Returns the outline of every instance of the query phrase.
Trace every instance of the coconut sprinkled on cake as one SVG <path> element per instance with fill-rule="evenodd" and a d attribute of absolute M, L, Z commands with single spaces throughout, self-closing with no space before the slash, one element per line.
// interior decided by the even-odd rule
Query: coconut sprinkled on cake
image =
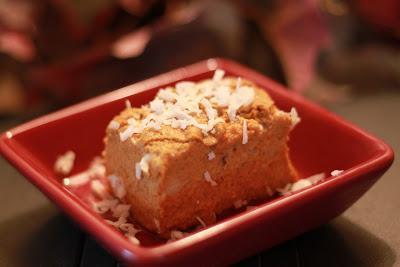
<path fill-rule="evenodd" d="M 233 89 L 224 78 L 224 70 L 216 70 L 212 79 L 201 83 L 197 83 L 186 81 L 179 82 L 173 87 L 169 87 L 159 90 L 155 98 L 149 104 L 144 106 L 149 112 L 144 118 L 139 121 L 134 120 L 128 123 L 126 127 L 120 133 L 120 141 L 125 141 L 130 138 L 135 134 L 141 133 L 146 129 L 152 129 L 159 130 L 164 125 L 183 130 L 190 126 L 198 127 L 206 135 L 211 132 L 215 132 L 214 127 L 220 123 L 224 123 L 223 114 L 226 113 L 230 121 L 235 121 L 240 108 L 249 105 L 253 102 L 255 94 L 253 88 L 248 86 L 243 86 L 240 78 L 237 79 L 236 85 Z M 218 114 L 219 108 L 224 110 L 222 114 Z M 113 123 L 112 127 L 117 128 L 116 124 Z M 199 119 L 205 117 L 206 121 Z"/>
<path fill-rule="evenodd" d="M 125 196 L 126 192 L 125 187 L 123 183 L 121 178 L 115 175 L 110 175 L 106 178 L 108 178 L 111 187 L 115 196 L 121 199 L 122 198 Z"/>
<path fill-rule="evenodd" d="M 210 173 L 207 171 L 205 171 L 203 175 L 204 179 L 212 185 L 210 186 L 217 186 L 216 180 L 215 182 L 211 177 Z"/>
<path fill-rule="evenodd" d="M 242 132 L 243 130 L 242 144 L 247 144 L 248 142 L 248 132 L 247 123 L 245 119 L 243 122 Z"/>
<path fill-rule="evenodd" d="M 108 128 L 115 130 L 118 130 L 120 126 L 120 123 L 117 121 L 113 120 L 109 123 Z"/>
<path fill-rule="evenodd" d="M 196 216 L 196 219 L 202 226 L 203 227 L 205 228 L 207 226 L 205 222 L 198 216 Z"/>
<path fill-rule="evenodd" d="M 135 177 L 140 180 L 142 177 L 142 172 L 146 174 L 148 174 L 149 170 L 149 163 L 151 159 L 151 154 L 147 153 L 146 153 L 139 162 L 135 164 Z"/>
<path fill-rule="evenodd" d="M 208 160 L 212 160 L 215 159 L 216 156 L 214 152 L 212 151 L 208 153 Z"/>
<path fill-rule="evenodd" d="M 292 128 L 296 126 L 301 120 L 299 116 L 298 115 L 296 108 L 292 107 L 290 111 L 290 115 L 292 122 Z"/>

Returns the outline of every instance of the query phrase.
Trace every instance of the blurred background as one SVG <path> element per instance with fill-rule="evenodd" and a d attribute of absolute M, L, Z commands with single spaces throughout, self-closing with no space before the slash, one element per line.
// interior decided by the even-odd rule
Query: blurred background
<path fill-rule="evenodd" d="M 400 114 L 400 0 L 233 0 L 229 1 L 171 0 L 0 0 L 0 132 L 4 131 L 22 122 L 63 107 L 182 66 L 212 57 L 226 57 L 239 61 L 288 86 L 292 90 L 307 97 L 384 139 L 399 153 L 400 141 L 400 126 L 398 118 Z M 373 189 L 343 215 L 330 223 L 285 244 L 244 261 L 242 265 L 262 266 L 263 262 L 273 266 L 393 266 L 399 263 L 395 256 L 400 253 L 400 222 L 398 218 L 400 203 L 398 196 L 400 166 L 397 161 Z M 116 266 L 116 261 L 100 248 L 65 217 L 36 189 L 2 159 L 0 159 L 0 266 Z"/>
<path fill-rule="evenodd" d="M 375 91 L 377 87 L 398 88 L 400 84 L 400 0 L 382 0 L 378 5 L 366 0 L 249 0 L 218 1 L 152 0 L 72 0 L 0 0 L 0 117 L 36 115 L 100 94 L 172 69 L 215 56 L 231 58 L 250 66 L 288 86 L 292 89 L 321 102 L 350 101 L 358 91 Z"/>

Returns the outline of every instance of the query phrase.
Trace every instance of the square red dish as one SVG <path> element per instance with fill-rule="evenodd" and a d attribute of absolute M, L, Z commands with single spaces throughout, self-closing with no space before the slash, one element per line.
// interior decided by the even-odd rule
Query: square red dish
<path fill-rule="evenodd" d="M 297 95 L 288 91 L 283 87 L 264 76 L 237 63 L 223 59 L 212 59 L 185 67 L 109 93 L 26 123 L 3 134 L 0 139 L 0 153 L 47 196 L 111 253 L 127 265 L 224 265 L 234 262 L 291 238 L 310 229 L 326 222 L 342 213 L 368 190 L 390 166 L 394 157 L 392 150 L 383 142 L 351 124 Z M 93 158 L 101 153 L 106 126 L 113 116 L 123 109 L 125 100 L 129 99 L 133 106 L 139 106 L 150 101 L 159 89 L 182 80 L 195 81 L 212 77 L 215 68 L 223 69 L 229 75 L 239 76 L 254 82 L 267 91 L 274 100 L 279 108 L 288 111 L 292 107 L 296 107 L 302 121 L 291 134 L 290 146 L 293 163 L 303 177 L 322 172 L 329 173 L 337 168 L 345 171 L 338 176 L 330 177 L 315 185 L 289 195 L 278 197 L 260 204 L 256 207 L 228 217 L 204 229 L 177 241 L 147 246 L 138 246 L 131 243 L 120 233 L 110 226 L 85 203 L 80 195 L 75 194 L 64 187 L 60 179 L 53 171 L 54 162 L 58 155 L 72 149 L 77 155 L 74 172 L 79 172 L 87 168 Z"/>

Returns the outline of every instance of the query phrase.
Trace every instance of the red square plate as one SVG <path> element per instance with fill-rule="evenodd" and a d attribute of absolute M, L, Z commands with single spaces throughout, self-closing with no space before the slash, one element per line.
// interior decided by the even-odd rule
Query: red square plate
<path fill-rule="evenodd" d="M 297 95 L 288 91 L 283 87 L 258 73 L 234 62 L 223 59 L 212 59 L 182 68 L 92 99 L 29 122 L 4 133 L 0 140 L 0 151 L 11 163 L 46 195 L 108 250 L 126 264 L 133 265 L 225 265 L 256 253 L 326 222 L 343 212 L 366 192 L 389 167 L 394 157 L 392 150 L 383 142 L 351 124 Z M 322 172 L 328 173 L 336 169 L 346 170 L 339 176 L 328 178 L 320 183 L 287 196 L 279 197 L 261 204 L 255 208 L 229 217 L 203 230 L 175 242 L 150 246 L 137 246 L 131 243 L 109 225 L 86 205 L 81 197 L 65 189 L 53 171 L 53 164 L 58 155 L 68 150 L 72 150 L 78 155 L 74 170 L 78 172 L 85 169 L 93 158 L 101 153 L 103 146 L 103 138 L 106 126 L 113 116 L 123 109 L 125 99 L 129 99 L 134 106 L 139 106 L 151 100 L 158 89 L 182 80 L 198 80 L 211 77 L 215 68 L 221 68 L 229 75 L 235 75 L 251 80 L 267 91 L 281 109 L 288 110 L 295 106 L 302 120 L 292 133 L 290 143 L 292 160 L 303 177 Z"/>

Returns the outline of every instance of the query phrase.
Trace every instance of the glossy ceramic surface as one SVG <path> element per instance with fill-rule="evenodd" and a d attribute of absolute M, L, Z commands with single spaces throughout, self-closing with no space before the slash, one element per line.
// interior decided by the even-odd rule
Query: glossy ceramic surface
<path fill-rule="evenodd" d="M 224 265 L 237 261 L 288 239 L 326 222 L 342 213 L 368 190 L 390 166 L 393 160 L 393 152 L 385 143 L 351 124 L 297 95 L 289 92 L 285 88 L 262 75 L 234 62 L 223 59 L 212 59 L 182 68 L 92 99 L 29 122 L 4 133 L 0 139 L 0 153 L 82 228 L 89 233 L 111 253 L 127 264 L 132 265 Z M 291 134 L 290 146 L 292 161 L 303 177 L 322 172 L 330 173 L 333 169 L 341 169 L 346 171 L 337 177 L 329 177 L 323 182 L 288 196 L 279 197 L 261 204 L 254 208 L 229 217 L 207 228 L 178 241 L 152 246 L 137 246 L 131 243 L 106 223 L 86 205 L 80 196 L 69 191 L 62 186 L 60 178 L 53 171 L 54 161 L 58 155 L 68 150 L 73 150 L 77 155 L 74 172 L 79 172 L 87 168 L 90 161 L 102 152 L 105 127 L 114 115 L 124 108 L 125 99 L 129 99 L 134 106 L 139 106 L 151 100 L 158 89 L 181 80 L 189 80 L 194 81 L 211 77 L 215 68 L 221 68 L 229 75 L 239 76 L 251 80 L 267 91 L 281 109 L 288 111 L 292 107 L 296 107 L 302 121 Z"/>

